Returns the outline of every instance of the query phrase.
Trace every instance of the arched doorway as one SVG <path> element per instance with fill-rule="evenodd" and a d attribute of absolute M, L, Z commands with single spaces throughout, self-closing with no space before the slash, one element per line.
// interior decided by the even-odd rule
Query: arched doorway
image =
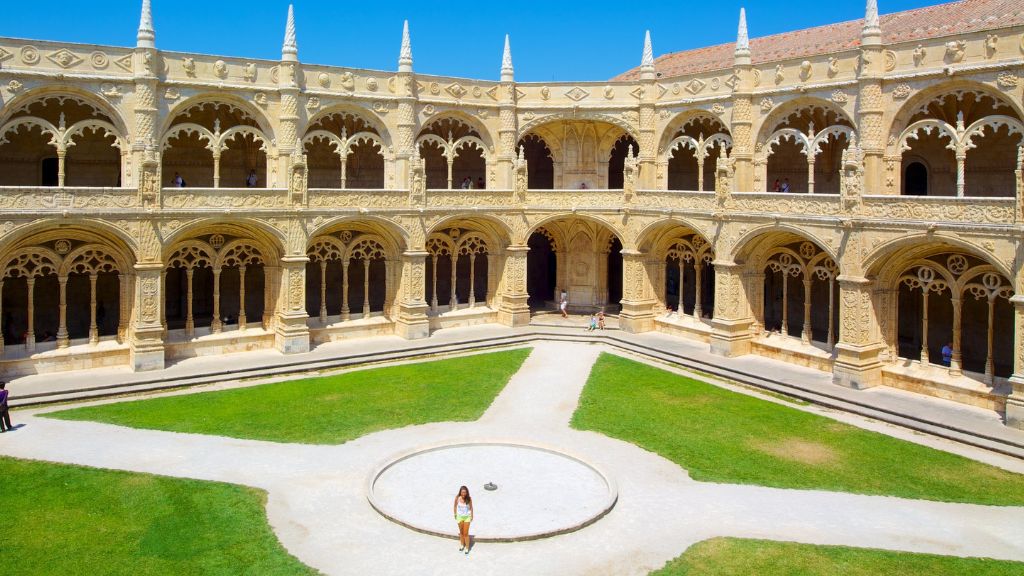
<path fill-rule="evenodd" d="M 905 169 L 904 184 L 904 195 L 924 196 L 928 196 L 928 171 L 925 165 L 920 162 L 910 162 Z"/>
<path fill-rule="evenodd" d="M 607 246 L 606 258 L 607 276 L 607 298 L 606 311 L 613 313 L 618 313 L 621 308 L 621 302 L 623 294 L 623 269 L 622 244 L 617 236 L 613 236 L 610 240 Z"/>
<path fill-rule="evenodd" d="M 1024 126 L 1011 104 L 1001 96 L 979 89 L 975 90 L 956 87 L 925 102 L 916 101 L 908 104 L 908 110 L 900 115 L 907 120 L 894 122 L 894 129 L 905 126 L 901 133 L 893 135 L 894 152 L 902 157 L 902 175 L 904 179 L 926 177 L 923 187 L 919 181 L 903 183 L 902 192 L 908 195 L 1006 197 L 1015 195 L 1014 173 L 1017 163 L 1017 151 L 1024 135 Z M 913 167 L 926 162 L 928 166 Z"/>
<path fill-rule="evenodd" d="M 177 113 L 162 138 L 162 180 L 165 186 L 179 186 L 179 175 L 185 186 L 192 187 L 220 188 L 273 187 L 278 185 L 276 174 L 268 171 L 268 157 L 272 139 L 263 132 L 257 119 L 246 109 L 224 102 L 199 102 Z"/>
<path fill-rule="evenodd" d="M 88 100 L 74 96 L 49 94 L 25 104 L 9 113 L 6 122 L 0 117 L 0 186 L 120 187 L 123 183 L 124 159 L 128 152 L 126 140 L 114 125 L 114 119 L 102 109 Z"/>
<path fill-rule="evenodd" d="M 777 119 L 766 121 L 765 128 L 771 127 L 771 132 L 763 136 L 759 144 L 761 151 L 755 163 L 758 167 L 755 175 L 756 187 L 767 192 L 783 192 L 833 194 L 839 194 L 839 180 L 838 176 L 842 154 L 854 139 L 853 123 L 841 109 L 825 102 L 804 103 L 783 117 L 784 112 L 772 114 Z"/>
<path fill-rule="evenodd" d="M 417 149 L 424 162 L 424 168 L 426 175 L 426 185 L 428 189 L 482 189 L 487 187 L 487 146 L 476 128 L 454 117 L 448 117 L 435 120 L 423 128 L 416 142 Z"/>
<path fill-rule="evenodd" d="M 544 139 L 535 134 L 528 134 L 519 141 L 519 145 L 523 150 L 528 168 L 528 189 L 554 189 L 554 164 L 551 151 Z"/>
<path fill-rule="evenodd" d="M 996 377 L 1009 377 L 1013 370 L 1013 307 L 1009 300 L 1014 293 L 1009 282 L 990 265 L 971 255 L 959 253 L 941 253 L 912 262 L 898 279 L 896 345 L 898 357 L 928 365 L 947 366 L 954 377 L 966 372 L 978 374 L 990 385 Z"/>
<path fill-rule="evenodd" d="M 542 305 L 546 302 L 558 302 L 563 291 L 567 297 L 569 312 L 586 313 L 603 310 L 607 313 L 618 312 L 622 296 L 622 244 L 615 232 L 608 226 L 591 219 L 569 216 L 545 222 L 532 233 L 528 240 L 530 248 L 527 258 L 527 287 L 531 306 Z"/>
<path fill-rule="evenodd" d="M 608 189 L 615 189 L 622 188 L 624 184 L 624 169 L 626 156 L 635 156 L 639 155 L 639 146 L 635 139 L 628 135 L 623 135 L 616 141 L 611 150 L 608 161 Z"/>
<path fill-rule="evenodd" d="M 689 119 L 678 128 L 671 131 L 672 138 L 664 147 L 664 161 L 667 173 L 667 190 L 706 190 L 712 184 L 715 166 L 723 148 L 730 149 L 732 144 L 728 129 L 717 118 L 701 115 Z"/>
<path fill-rule="evenodd" d="M 363 117 L 347 112 L 336 112 L 322 116 L 309 127 L 303 141 L 308 157 L 310 188 L 357 189 L 382 189 L 385 185 L 385 143 L 375 127 Z"/>
<path fill-rule="evenodd" d="M 550 308 L 558 303 L 557 285 L 558 262 L 554 237 L 545 228 L 540 228 L 530 236 L 528 241 L 529 251 L 527 255 L 527 288 L 529 295 L 528 305 L 533 309 Z"/>

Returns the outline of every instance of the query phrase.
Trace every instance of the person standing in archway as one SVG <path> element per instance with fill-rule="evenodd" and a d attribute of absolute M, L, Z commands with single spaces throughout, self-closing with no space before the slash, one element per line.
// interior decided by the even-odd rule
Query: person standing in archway
<path fill-rule="evenodd" d="M 567 296 L 565 291 L 562 291 L 560 300 L 559 305 L 559 309 L 561 314 L 563 318 L 568 318 L 567 311 Z"/>
<path fill-rule="evenodd" d="M 5 432 L 13 429 L 10 418 L 8 401 L 9 393 L 6 389 L 6 382 L 0 380 L 0 432 Z"/>
<path fill-rule="evenodd" d="M 473 508 L 472 499 L 469 492 L 468 487 L 463 485 L 460 488 L 453 505 L 453 512 L 459 529 L 460 551 L 468 555 L 470 551 L 470 546 L 469 527 L 473 517 Z"/>

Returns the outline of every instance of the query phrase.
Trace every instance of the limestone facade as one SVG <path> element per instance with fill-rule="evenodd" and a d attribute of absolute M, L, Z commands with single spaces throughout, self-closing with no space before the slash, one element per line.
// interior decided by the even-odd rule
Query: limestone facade
<path fill-rule="evenodd" d="M 397 72 L 301 64 L 291 10 L 279 62 L 158 51 L 149 0 L 145 0 L 135 49 L 0 38 L 0 370 L 10 375 L 114 365 L 153 371 L 174 358 L 272 347 L 290 354 L 333 339 L 385 334 L 421 339 L 437 328 L 487 322 L 522 325 L 565 292 L 573 309 L 616 312 L 625 331 L 661 330 L 704 341 L 720 355 L 760 354 L 833 372 L 837 386 L 894 386 L 1005 412 L 1008 424 L 1024 427 L 1024 214 L 1022 185 L 1024 22 L 990 13 L 1018 2 L 961 2 L 937 7 L 958 16 L 955 25 L 903 34 L 885 33 L 914 12 L 879 17 L 873 0 L 856 28 L 855 41 L 823 50 L 756 52 L 778 38 L 748 40 L 744 14 L 729 63 L 697 65 L 701 50 L 655 58 L 648 35 L 638 69 L 606 82 L 516 83 L 507 38 L 498 82 L 416 74 L 408 25 L 403 32 Z"/>

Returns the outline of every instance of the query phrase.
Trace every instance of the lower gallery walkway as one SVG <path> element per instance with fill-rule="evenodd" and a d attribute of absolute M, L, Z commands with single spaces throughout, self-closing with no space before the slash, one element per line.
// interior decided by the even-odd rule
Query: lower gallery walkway
<path fill-rule="evenodd" d="M 638 447 L 593 433 L 572 430 L 567 426 L 592 365 L 605 346 L 570 342 L 540 342 L 482 418 L 472 423 L 438 423 L 375 433 L 339 446 L 293 445 L 131 429 L 96 423 L 61 421 L 35 417 L 40 410 L 19 411 L 18 418 L 26 426 L 0 444 L 1 455 L 244 484 L 267 490 L 269 520 L 285 547 L 302 561 L 328 574 L 561 574 L 646 574 L 700 540 L 720 535 L 1024 560 L 1024 508 L 939 503 L 883 497 L 694 482 L 679 466 Z M 569 453 L 603 470 L 618 485 L 619 501 L 607 516 L 578 531 L 537 541 L 478 545 L 469 558 L 457 553 L 456 541 L 420 534 L 388 521 L 373 510 L 367 499 L 367 479 L 378 466 L 417 447 L 486 440 L 549 446 Z M 437 505 L 450 514 L 450 497 Z"/>

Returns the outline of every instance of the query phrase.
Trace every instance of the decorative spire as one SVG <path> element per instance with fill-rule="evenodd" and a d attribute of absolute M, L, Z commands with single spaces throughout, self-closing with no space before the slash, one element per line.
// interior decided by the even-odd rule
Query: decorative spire
<path fill-rule="evenodd" d="M 653 51 L 650 33 L 647 29 L 645 36 L 644 45 L 640 69 L 641 79 L 655 79 L 655 71 Z"/>
<path fill-rule="evenodd" d="M 398 72 L 403 72 L 412 73 L 413 60 L 409 30 L 408 20 L 404 20 L 403 31 L 400 53 L 399 60 Z"/>
<path fill-rule="evenodd" d="M 512 60 L 509 35 L 506 34 L 505 39 L 504 50 L 502 59 L 501 72 L 500 78 L 501 82 L 510 82 L 514 81 L 514 70 Z"/>
<path fill-rule="evenodd" d="M 155 49 L 155 32 L 153 24 L 151 5 L 151 0 L 143 0 L 142 4 L 140 22 L 137 34 L 137 47 Z"/>
<path fill-rule="evenodd" d="M 296 35 L 296 30 L 294 18 L 294 12 L 293 5 L 289 4 L 287 18 L 286 28 L 282 50 L 282 60 L 298 61 L 297 55 L 298 53 Z"/>
<path fill-rule="evenodd" d="M 734 57 L 741 58 L 749 58 L 751 54 L 750 47 L 747 23 L 746 19 L 745 8 L 741 7 L 739 19 L 736 47 L 734 53 Z"/>
<path fill-rule="evenodd" d="M 861 34 L 862 38 L 878 39 L 872 44 L 877 44 L 881 42 L 881 33 L 878 10 L 877 0 L 867 0 L 866 5 L 864 24 Z"/>

